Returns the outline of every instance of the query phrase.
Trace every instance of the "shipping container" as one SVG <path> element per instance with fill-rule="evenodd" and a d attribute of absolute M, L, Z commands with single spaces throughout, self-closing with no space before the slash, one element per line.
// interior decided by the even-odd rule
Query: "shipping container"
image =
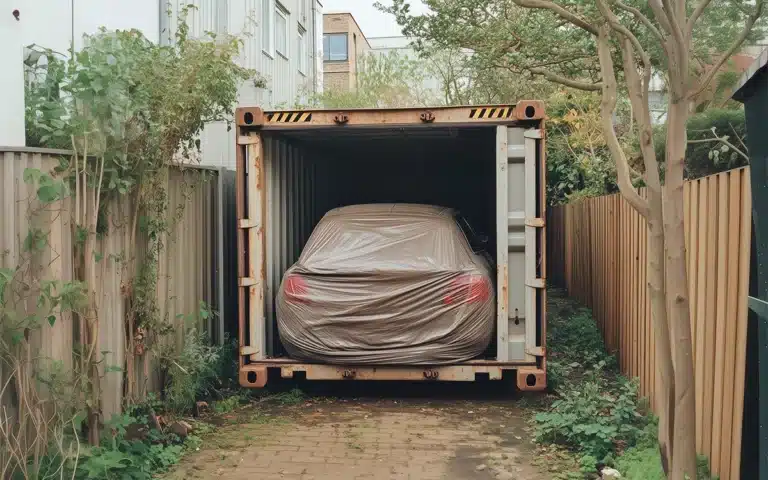
<path fill-rule="evenodd" d="M 268 111 L 250 107 L 236 110 L 238 253 L 238 320 L 240 382 L 244 387 L 263 388 L 271 370 L 286 378 L 303 377 L 307 379 L 463 381 L 513 379 L 521 390 L 540 390 L 546 387 L 545 328 L 545 195 L 544 104 L 538 101 L 522 101 L 512 105 L 395 109 Z M 307 364 L 288 357 L 278 338 L 275 299 L 283 274 L 296 261 L 317 222 L 329 209 L 352 204 L 402 202 L 438 205 L 457 209 L 480 231 L 489 236 L 488 249 L 496 263 L 496 322 L 492 344 L 482 356 L 462 363 L 432 367 L 401 365 L 368 366 Z"/>

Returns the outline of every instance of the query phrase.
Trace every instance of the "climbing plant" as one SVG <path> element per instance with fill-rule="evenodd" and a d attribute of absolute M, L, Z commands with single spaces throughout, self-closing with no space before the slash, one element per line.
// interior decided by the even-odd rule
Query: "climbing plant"
<path fill-rule="evenodd" d="M 200 151 L 199 135 L 207 123 L 231 120 L 240 85 L 247 81 L 261 81 L 259 74 L 236 64 L 241 42 L 238 38 L 207 33 L 201 38 L 192 38 L 186 20 L 190 5 L 179 12 L 173 40 L 170 45 L 159 45 L 149 41 L 139 30 L 109 31 L 102 28 L 98 33 L 85 37 L 84 48 L 63 59 L 49 51 L 42 52 L 48 61 L 41 75 L 35 75 L 27 92 L 27 136 L 43 146 L 70 147 L 74 152 L 71 158 L 65 158 L 57 172 L 71 190 L 77 277 L 86 287 L 86 305 L 79 313 L 81 343 L 85 352 L 80 367 L 90 377 L 92 387 L 89 393 L 89 441 L 98 445 L 99 402 L 98 373 L 100 306 L 95 292 L 97 264 L 102 254 L 96 250 L 98 237 L 109 234 L 117 223 L 128 229 L 128 248 L 120 254 L 125 281 L 123 287 L 126 316 L 126 394 L 129 401 L 139 395 L 133 368 L 136 355 L 143 356 L 152 340 L 169 331 L 156 304 L 158 261 L 165 237 L 180 214 L 176 205 L 170 205 L 166 188 L 169 165 L 182 166 L 197 162 Z M 146 239 L 146 248 L 137 249 L 139 236 Z"/>

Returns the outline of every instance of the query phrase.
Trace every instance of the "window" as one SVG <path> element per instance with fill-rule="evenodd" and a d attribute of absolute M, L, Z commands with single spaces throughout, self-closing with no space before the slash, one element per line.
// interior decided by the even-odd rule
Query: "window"
<path fill-rule="evenodd" d="M 323 40 L 323 49 L 324 61 L 344 61 L 348 60 L 348 56 L 347 33 L 342 33 L 340 34 L 325 34 Z"/>
<path fill-rule="evenodd" d="M 272 8 L 273 0 L 262 0 L 261 30 L 262 36 L 262 48 L 264 52 L 271 56 L 273 55 L 273 50 L 274 46 L 273 42 L 274 38 L 273 31 L 273 15 L 274 9 Z"/>
<path fill-rule="evenodd" d="M 288 12 L 278 4 L 275 10 L 275 43 L 276 51 L 286 58 L 288 58 Z"/>
<path fill-rule="evenodd" d="M 299 58 L 298 61 L 298 69 L 301 74 L 306 75 L 308 70 L 308 66 L 307 43 L 306 45 L 307 38 L 306 31 L 300 25 L 298 28 L 298 44 L 297 42 L 298 47 L 297 50 Z"/>

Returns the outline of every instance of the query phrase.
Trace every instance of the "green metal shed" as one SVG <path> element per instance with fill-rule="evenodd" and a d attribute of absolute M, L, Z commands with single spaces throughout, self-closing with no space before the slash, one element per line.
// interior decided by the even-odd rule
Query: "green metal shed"
<path fill-rule="evenodd" d="M 768 133 L 768 48 L 758 57 L 744 74 L 736 88 L 733 98 L 744 104 L 747 130 L 747 144 L 750 156 L 753 215 L 753 230 L 752 269 L 749 304 L 752 311 L 748 333 L 747 370 L 742 458 L 742 478 L 753 478 L 768 479 Z"/>

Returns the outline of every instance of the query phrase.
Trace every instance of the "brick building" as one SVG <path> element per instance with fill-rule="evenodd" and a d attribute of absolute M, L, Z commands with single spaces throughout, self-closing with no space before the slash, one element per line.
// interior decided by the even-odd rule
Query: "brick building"
<path fill-rule="evenodd" d="M 330 13 L 323 15 L 323 85 L 325 90 L 352 91 L 356 88 L 357 74 L 360 68 L 360 59 L 372 48 L 351 13 Z"/>

